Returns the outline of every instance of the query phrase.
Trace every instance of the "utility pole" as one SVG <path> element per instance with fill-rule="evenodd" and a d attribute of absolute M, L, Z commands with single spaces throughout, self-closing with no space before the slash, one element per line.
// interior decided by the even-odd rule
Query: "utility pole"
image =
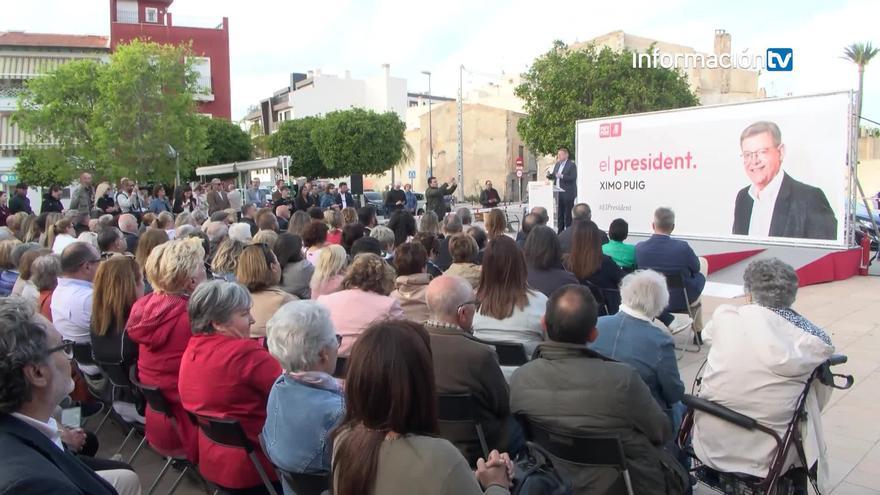
<path fill-rule="evenodd" d="M 422 74 L 427 75 L 428 79 L 428 91 L 427 95 L 428 99 L 429 115 L 429 160 L 428 177 L 433 176 L 433 143 L 432 120 L 432 109 L 431 86 L 431 71 L 422 71 Z"/>
<path fill-rule="evenodd" d="M 459 197 L 462 201 L 464 197 L 463 164 L 463 76 L 464 66 L 460 64 L 459 79 L 459 84 L 457 108 L 457 123 L 458 143 L 457 166 L 457 173 L 459 185 Z"/>

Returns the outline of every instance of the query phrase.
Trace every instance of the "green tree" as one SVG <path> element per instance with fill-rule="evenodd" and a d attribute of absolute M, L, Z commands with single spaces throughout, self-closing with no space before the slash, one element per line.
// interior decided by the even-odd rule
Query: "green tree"
<path fill-rule="evenodd" d="M 515 89 L 516 95 L 524 100 L 527 117 L 520 120 L 517 127 L 522 138 L 533 151 L 543 154 L 552 154 L 562 145 L 574 152 L 575 124 L 577 120 L 692 106 L 699 102 L 689 88 L 686 78 L 676 71 L 662 68 L 632 68 L 633 52 L 616 53 L 606 47 L 599 51 L 592 46 L 575 50 L 570 49 L 557 39 L 549 51 L 536 59 L 531 67 L 523 76 L 523 83 Z"/>
<path fill-rule="evenodd" d="M 143 181 L 170 182 L 175 176 L 176 162 L 168 147 L 173 147 L 180 155 L 181 172 L 184 177 L 192 165 L 206 161 L 206 129 L 196 111 L 197 74 L 192 70 L 189 45 L 173 46 L 133 40 L 130 44 L 118 45 L 106 65 L 91 61 L 74 61 L 63 65 L 51 74 L 30 81 L 19 99 L 15 119 L 24 131 L 34 136 L 34 141 L 48 146 L 29 146 L 22 166 L 27 178 L 43 181 L 50 180 L 67 183 L 81 170 L 95 171 L 102 178 L 117 179 L 125 175 Z"/>
<path fill-rule="evenodd" d="M 355 174 L 377 174 L 382 173 L 401 161 L 408 148 L 404 135 L 405 124 L 393 111 L 380 114 L 370 110 L 358 109 L 351 109 L 328 113 L 321 124 L 312 131 L 311 136 L 320 159 L 330 171 L 330 175 L 341 176 Z"/>
<path fill-rule="evenodd" d="M 181 175 L 187 176 L 193 165 L 204 162 L 206 155 L 206 126 L 201 125 L 194 96 L 196 92 L 197 74 L 192 68 L 191 48 L 187 45 L 164 45 L 136 40 L 126 45 L 118 45 L 98 82 L 101 97 L 95 110 L 102 121 L 96 132 L 101 150 L 105 156 L 114 177 L 128 175 L 145 181 L 170 182 L 175 178 L 175 159 L 169 152 L 168 145 L 178 151 L 180 157 Z"/>
<path fill-rule="evenodd" d="M 205 118 L 202 124 L 206 126 L 207 148 L 207 155 L 205 163 L 209 165 L 251 160 L 253 146 L 249 135 L 236 124 L 225 120 L 209 118 Z"/>
<path fill-rule="evenodd" d="M 307 117 L 283 122 L 273 134 L 268 139 L 268 149 L 272 155 L 291 155 L 291 175 L 295 176 L 318 177 L 327 177 L 332 175 L 324 164 L 319 155 L 312 138 L 313 131 L 323 124 L 323 119 L 316 117 Z"/>
<path fill-rule="evenodd" d="M 97 81 L 105 66 L 93 60 L 78 60 L 61 65 L 56 71 L 43 77 L 29 80 L 18 100 L 18 110 L 13 116 L 13 120 L 29 137 L 30 145 L 26 146 L 17 169 L 20 180 L 37 186 L 49 186 L 53 184 L 67 184 L 83 170 L 97 171 L 102 168 L 98 151 L 95 145 L 94 129 L 96 124 L 94 113 L 95 106 L 100 97 Z M 33 143 L 44 143 L 52 146 L 34 146 Z"/>

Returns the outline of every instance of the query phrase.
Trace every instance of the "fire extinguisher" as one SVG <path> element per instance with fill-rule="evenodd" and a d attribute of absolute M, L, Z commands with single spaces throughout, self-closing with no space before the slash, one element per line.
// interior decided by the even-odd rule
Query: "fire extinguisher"
<path fill-rule="evenodd" d="M 868 275 L 868 269 L 870 262 L 871 252 L 870 248 L 871 244 L 871 237 L 866 233 L 862 236 L 861 243 L 862 253 L 862 257 L 860 265 L 859 274 L 863 276 Z"/>

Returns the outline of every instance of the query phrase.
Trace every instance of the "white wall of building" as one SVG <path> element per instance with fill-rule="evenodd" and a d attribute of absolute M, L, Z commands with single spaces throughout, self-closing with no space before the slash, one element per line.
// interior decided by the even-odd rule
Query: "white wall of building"
<path fill-rule="evenodd" d="M 344 78 L 332 75 L 315 74 L 312 85 L 290 92 L 290 101 L 292 108 L 292 118 L 299 118 L 322 115 L 332 111 L 353 108 L 362 108 L 379 112 L 393 111 L 399 115 L 402 120 L 406 119 L 407 99 L 406 79 L 391 77 L 385 73 L 363 80 Z"/>

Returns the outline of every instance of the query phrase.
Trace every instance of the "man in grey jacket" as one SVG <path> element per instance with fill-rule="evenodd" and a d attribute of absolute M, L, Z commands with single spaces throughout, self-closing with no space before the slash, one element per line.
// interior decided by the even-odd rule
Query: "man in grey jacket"
<path fill-rule="evenodd" d="M 89 213 L 94 205 L 94 190 L 92 187 L 92 176 L 88 173 L 84 172 L 80 174 L 79 180 L 80 186 L 73 195 L 69 207 L 70 210 L 76 210 L 82 213 Z"/>
<path fill-rule="evenodd" d="M 687 474 L 672 455 L 664 450 L 663 445 L 671 439 L 671 427 L 668 419 L 635 369 L 628 365 L 611 360 L 589 349 L 587 343 L 596 340 L 597 306 L 588 288 L 572 284 L 558 289 L 549 300 L 543 322 L 548 340 L 538 346 L 533 360 L 519 368 L 511 377 L 511 413 L 525 415 L 529 421 L 563 433 L 617 435 L 621 439 L 630 471 L 634 494 L 682 494 L 687 483 Z M 606 493 L 620 475 L 614 470 L 584 466 L 553 459 L 560 474 L 571 482 L 575 493 Z"/>

